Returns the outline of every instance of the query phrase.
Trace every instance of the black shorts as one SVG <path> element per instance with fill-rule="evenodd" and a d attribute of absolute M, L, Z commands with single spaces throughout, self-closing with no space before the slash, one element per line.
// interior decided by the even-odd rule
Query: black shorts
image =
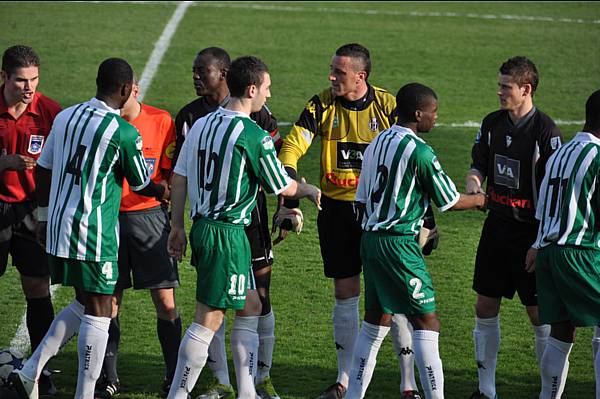
<path fill-rule="evenodd" d="M 179 286 L 179 280 L 177 264 L 167 251 L 167 242 L 170 231 L 170 223 L 166 207 L 159 206 L 150 209 L 119 213 L 120 238 L 118 259 L 119 271 L 119 277 L 115 289 L 120 290 L 132 287 L 138 289 L 174 288 Z"/>
<path fill-rule="evenodd" d="M 322 210 L 318 214 L 317 220 L 320 246 L 324 265 L 324 273 L 326 277 L 338 279 L 352 277 L 361 274 L 360 246 L 362 231 L 360 224 L 356 219 L 355 203 L 351 201 L 341 201 L 322 196 L 321 201 Z"/>
<path fill-rule="evenodd" d="M 525 306 L 537 306 L 537 298 L 535 273 L 526 273 L 525 268 L 526 253 L 536 239 L 537 233 L 537 224 L 529 224 L 508 219 L 490 212 L 484 224 L 477 252 L 473 284 L 473 288 L 477 293 L 488 297 L 497 298 L 505 297 L 511 300 L 517 291 L 521 302 Z"/>
<path fill-rule="evenodd" d="M 32 202 L 14 203 L 10 203 L 0 202 L 0 277 L 4 274 L 6 270 L 8 261 L 8 255 L 12 255 L 12 264 L 16 266 L 21 275 L 31 277 L 44 277 L 50 275 L 47 256 L 44 247 L 37 242 L 35 231 L 36 227 L 36 220 L 34 215 L 36 206 Z"/>
<path fill-rule="evenodd" d="M 252 261 L 252 268 L 254 272 L 273 264 L 273 258 L 272 243 L 270 235 L 268 219 L 267 203 L 265 194 L 263 190 L 259 190 L 256 199 L 257 203 L 251 214 L 251 224 L 244 229 L 250 244 Z"/>

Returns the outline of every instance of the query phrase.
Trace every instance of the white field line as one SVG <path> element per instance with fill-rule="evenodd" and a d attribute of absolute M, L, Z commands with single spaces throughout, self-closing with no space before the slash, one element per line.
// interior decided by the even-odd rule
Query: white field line
<path fill-rule="evenodd" d="M 217 8 L 239 9 L 269 11 L 296 12 L 310 12 L 365 15 L 384 15 L 418 17 L 464 18 L 490 20 L 528 21 L 545 22 L 553 22 L 577 24 L 600 24 L 600 19 L 592 20 L 569 18 L 560 18 L 541 16 L 513 15 L 501 14 L 502 15 L 488 14 L 446 12 L 434 12 L 404 11 L 372 9 L 353 9 L 326 7 L 307 7 L 257 4 L 243 3 L 194 2 L 194 6 Z"/>
<path fill-rule="evenodd" d="M 165 53 L 170 45 L 171 40 L 178 26 L 191 3 L 188 1 L 184 1 L 178 5 L 173 15 L 165 27 L 159 39 L 155 44 L 154 49 L 144 68 L 142 75 L 139 82 L 139 87 L 140 91 L 138 99 L 141 103 L 145 95 L 147 90 L 150 86 Z"/>
<path fill-rule="evenodd" d="M 146 91 L 150 86 L 161 61 L 169 46 L 172 38 L 187 9 L 192 3 L 188 1 L 184 1 L 179 4 L 170 20 L 167 24 L 160 37 L 155 44 L 154 49 L 144 69 L 139 83 L 140 87 L 139 101 L 141 101 Z M 28 331 L 26 323 L 26 313 L 25 313 L 10 344 L 11 349 L 23 356 L 29 353 L 30 343 Z M 59 284 L 49 287 L 52 298 L 60 286 Z"/>
<path fill-rule="evenodd" d="M 464 122 L 438 123 L 436 123 L 435 127 L 465 127 L 476 128 L 480 127 L 480 122 L 474 121 L 466 121 Z M 562 120 L 558 119 L 553 121 L 558 125 L 582 125 L 586 122 L 582 120 Z M 295 123 L 286 121 L 280 121 L 277 126 L 291 126 Z"/>

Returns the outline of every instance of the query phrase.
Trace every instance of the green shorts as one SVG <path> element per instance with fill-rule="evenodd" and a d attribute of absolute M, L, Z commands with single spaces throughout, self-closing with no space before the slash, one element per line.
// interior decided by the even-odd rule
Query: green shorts
<path fill-rule="evenodd" d="M 242 310 L 244 306 L 247 289 L 255 289 L 253 275 L 250 271 L 251 265 L 251 249 L 243 227 L 222 222 L 202 218 L 195 220 L 190 232 L 191 264 L 195 266 L 197 271 L 197 284 L 196 297 L 197 301 L 214 308 Z"/>
<path fill-rule="evenodd" d="M 600 324 L 600 251 L 596 250 L 576 248 L 571 246 L 560 246 L 552 244 L 539 250 L 536 261 L 536 278 L 540 321 L 544 323 L 557 323 L 569 320 L 576 326 L 595 326 Z"/>
<path fill-rule="evenodd" d="M 104 261 L 100 262 L 86 261 L 49 256 L 49 262 L 52 284 L 60 283 L 65 286 L 72 286 L 86 292 L 113 295 L 119 274 L 117 261 Z"/>
<path fill-rule="evenodd" d="M 363 232 L 360 249 L 363 268 L 365 287 L 365 311 L 380 311 L 391 314 L 399 313 L 409 315 L 432 313 L 436 311 L 435 296 L 431 278 L 427 270 L 421 250 L 414 237 L 401 236 L 378 232 Z"/>

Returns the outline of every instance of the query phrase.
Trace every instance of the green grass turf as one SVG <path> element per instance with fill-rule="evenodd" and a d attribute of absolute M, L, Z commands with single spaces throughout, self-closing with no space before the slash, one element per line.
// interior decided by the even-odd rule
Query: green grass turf
<path fill-rule="evenodd" d="M 506 58 L 523 53 L 535 61 L 542 77 L 535 99 L 537 106 L 557 120 L 584 120 L 583 102 L 600 84 L 600 23 L 600 3 L 487 2 L 399 3 L 231 3 L 198 3 L 189 9 L 178 29 L 145 99 L 148 103 L 169 110 L 174 116 L 181 106 L 195 98 L 191 77 L 191 64 L 198 49 L 214 45 L 226 48 L 233 57 L 252 53 L 264 59 L 270 67 L 273 84 L 269 106 L 280 121 L 294 122 L 308 98 L 328 86 L 327 75 L 332 53 L 340 45 L 354 40 L 369 47 L 374 64 L 370 81 L 395 93 L 402 84 L 415 80 L 434 87 L 440 97 L 439 123 L 478 121 L 498 106 L 495 94 L 498 67 Z M 35 47 L 42 59 L 40 90 L 67 106 L 93 97 L 96 68 L 102 59 L 114 56 L 126 58 L 140 74 L 157 40 L 177 4 L 2 2 L 0 48 L 20 42 Z M 277 319 L 277 339 L 272 376 L 282 398 L 311 398 L 334 380 L 337 372 L 331 322 L 333 284 L 323 277 L 316 227 L 316 213 L 307 203 L 302 205 L 307 220 L 301 236 L 292 236 L 275 248 L 276 261 L 272 285 L 272 300 Z M 434 282 L 442 328 L 440 343 L 448 398 L 466 398 L 477 385 L 472 340 L 474 294 L 470 287 L 475 252 L 484 215 L 477 212 L 437 214 L 442 237 L 439 249 L 427 260 Z M 119 360 L 120 375 L 127 398 L 155 398 L 162 379 L 162 358 L 155 334 L 155 318 L 148 292 L 127 292 L 122 310 L 122 341 Z M 535 359 L 533 333 L 524 311 L 517 301 L 505 301 L 502 310 L 502 341 L 497 374 L 498 393 L 504 398 L 537 398 L 539 378 Z M 444 168 L 462 190 L 476 128 L 455 128 L 438 126 L 425 138 L 437 152 Z M 589 329 L 581 329 L 572 354 L 565 398 L 592 398 L 594 390 Z M 0 280 L 0 348 L 8 346 L 22 317 L 24 305 L 16 271 L 11 267 Z M 399 378 L 391 343 L 386 339 L 378 358 L 378 363 L 367 398 L 397 398 Z M 64 372 L 55 379 L 62 397 L 73 396 L 77 363 L 75 343 L 70 343 L 51 364 Z M 187 261 L 180 265 L 182 287 L 176 293 L 185 327 L 190 323 L 194 308 L 195 273 Z M 300 163 L 299 172 L 312 182 L 318 181 L 318 141 Z M 477 18 L 468 14 L 550 17 L 552 21 Z M 61 288 L 54 297 L 57 311 L 70 300 L 71 289 Z M 568 139 L 582 126 L 561 126 Z M 560 18 L 581 19 L 585 23 L 559 22 Z M 437 16 L 430 13 L 453 13 L 457 16 Z M 205 371 L 198 386 L 208 381 Z"/>

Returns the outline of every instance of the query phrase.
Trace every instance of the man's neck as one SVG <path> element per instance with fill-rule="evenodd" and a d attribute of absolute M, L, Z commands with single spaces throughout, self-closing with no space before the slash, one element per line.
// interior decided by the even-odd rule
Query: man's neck
<path fill-rule="evenodd" d="M 8 112 L 17 120 L 26 110 L 29 105 L 17 99 L 12 99 L 7 95 L 6 90 L 1 94 L 3 94 L 4 104 L 5 102 Z"/>
<path fill-rule="evenodd" d="M 357 89 L 345 95 L 344 98 L 349 101 L 355 101 L 363 97 L 367 94 L 368 90 L 368 86 L 365 81 L 364 83 L 358 86 Z"/>
<path fill-rule="evenodd" d="M 219 90 L 214 93 L 205 96 L 205 97 L 210 104 L 216 105 L 220 105 L 223 101 L 225 98 L 229 96 L 229 91 L 227 87 L 225 86 L 226 87 L 219 88 Z"/>
<path fill-rule="evenodd" d="M 243 113 L 249 116 L 252 111 L 252 105 L 250 99 L 244 99 L 235 97 L 231 97 L 230 102 L 229 100 L 228 104 L 224 107 L 229 110 Z"/>
<path fill-rule="evenodd" d="M 415 122 L 400 122 L 400 121 L 395 124 L 397 125 L 411 130 L 416 134 L 417 132 L 417 123 Z"/>
<path fill-rule="evenodd" d="M 533 103 L 530 97 L 529 99 L 523 102 L 523 104 L 517 108 L 513 110 L 509 110 L 508 112 L 511 120 L 515 125 L 525 116 L 533 109 Z"/>
<path fill-rule="evenodd" d="M 129 107 L 123 108 L 121 114 L 122 117 L 129 122 L 133 121 L 138 117 L 141 112 L 141 104 L 137 101 L 136 101 Z"/>

